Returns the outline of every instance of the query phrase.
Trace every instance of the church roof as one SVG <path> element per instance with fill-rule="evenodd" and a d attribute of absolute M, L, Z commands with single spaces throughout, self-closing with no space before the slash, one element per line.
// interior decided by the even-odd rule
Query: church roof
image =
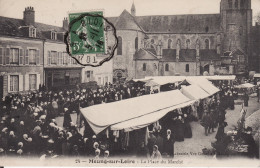
<path fill-rule="evenodd" d="M 162 52 L 162 57 L 161 61 L 168 62 L 175 62 L 176 60 L 176 49 L 163 49 Z"/>
<path fill-rule="evenodd" d="M 219 60 L 221 59 L 219 54 L 216 53 L 218 52 L 214 49 L 200 49 L 199 53 L 200 57 L 200 60 L 203 61 Z"/>
<path fill-rule="evenodd" d="M 116 29 L 121 30 L 136 30 L 143 31 L 141 27 L 139 25 L 135 19 L 135 17 L 130 14 L 127 10 L 124 10 L 118 18 L 115 23 L 115 25 Z"/>
<path fill-rule="evenodd" d="M 141 49 L 143 48 L 139 49 L 134 55 L 134 58 L 137 60 L 157 60 L 159 59 L 155 56 L 157 55 L 155 55 L 151 52 L 145 49 Z"/>
<path fill-rule="evenodd" d="M 179 61 L 182 62 L 195 62 L 196 60 L 196 49 L 181 49 L 179 55 Z"/>
<path fill-rule="evenodd" d="M 138 23 L 143 29 L 145 32 L 150 33 L 214 33 L 219 31 L 220 29 L 220 25 L 221 21 L 220 14 L 195 14 L 193 15 L 166 15 L 144 16 L 137 16 L 135 17 Z"/>

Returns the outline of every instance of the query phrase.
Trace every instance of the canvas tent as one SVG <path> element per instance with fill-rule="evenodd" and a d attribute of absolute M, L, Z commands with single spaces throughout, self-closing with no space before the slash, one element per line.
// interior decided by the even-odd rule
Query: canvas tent
<path fill-rule="evenodd" d="M 203 99 L 209 97 L 210 95 L 205 91 L 198 86 L 196 85 L 192 85 L 188 86 L 182 86 L 181 91 L 185 96 L 191 99 L 196 100 Z"/>
<path fill-rule="evenodd" d="M 186 77 L 182 76 L 157 76 L 155 77 L 145 77 L 145 79 L 148 79 L 146 80 L 150 79 L 154 82 L 160 85 L 160 86 L 163 85 L 171 83 L 174 83 L 184 81 Z"/>
<path fill-rule="evenodd" d="M 148 114 L 140 117 L 125 121 L 111 126 L 111 130 L 123 130 L 126 132 L 132 131 L 134 130 L 143 128 L 159 120 L 163 117 L 168 113 L 176 109 L 185 107 L 190 105 L 194 103 L 196 101 L 192 101 L 193 100 L 183 103 L 167 108 L 151 113 Z"/>
<path fill-rule="evenodd" d="M 97 134 L 105 129 L 110 126 L 120 123 L 149 114 L 175 106 L 192 101 L 185 96 L 178 90 L 172 90 L 174 91 L 165 92 L 158 94 L 146 95 L 130 99 L 128 99 L 111 103 L 103 104 L 92 106 L 85 108 L 80 109 L 82 114 L 85 118 L 95 133 Z M 146 124 L 150 124 L 146 120 Z"/>
<path fill-rule="evenodd" d="M 248 89 L 256 87 L 255 86 L 255 85 L 248 83 L 244 83 L 246 84 L 243 84 L 235 86 L 237 88 L 243 88 Z"/>
<path fill-rule="evenodd" d="M 219 90 L 217 87 L 216 87 L 210 82 L 202 76 L 197 76 L 195 77 L 188 77 L 187 76 L 186 81 L 192 85 L 196 85 L 198 86 L 209 94 L 210 96 L 220 91 Z"/>
<path fill-rule="evenodd" d="M 205 76 L 206 79 L 211 80 L 235 80 L 236 76 L 234 75 L 219 76 L 215 75 L 217 76 Z"/>

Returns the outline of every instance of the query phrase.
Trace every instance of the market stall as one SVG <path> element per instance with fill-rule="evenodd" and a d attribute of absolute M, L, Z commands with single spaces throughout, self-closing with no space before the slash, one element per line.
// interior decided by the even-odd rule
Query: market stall
<path fill-rule="evenodd" d="M 194 100 L 198 100 L 206 98 L 210 96 L 209 94 L 198 86 L 196 85 L 192 85 L 188 86 L 182 86 L 181 91 L 185 96 L 189 98 Z"/>
<path fill-rule="evenodd" d="M 177 108 L 173 106 L 181 105 L 181 104 L 190 102 L 191 100 L 185 96 L 178 90 L 172 90 L 174 91 L 164 92 L 157 94 L 146 95 L 134 98 L 111 103 L 97 105 L 84 108 L 80 110 L 82 114 L 85 118 L 95 133 L 98 134 L 105 129 L 110 126 L 127 121 L 132 119 L 139 118 L 143 116 L 157 112 L 164 114 L 166 112 L 160 110 L 172 110 L 168 108 Z M 146 125 L 154 121 L 144 120 Z M 158 120 L 158 115 L 152 120 Z M 162 116 L 164 115 L 159 115 Z"/>
<path fill-rule="evenodd" d="M 210 82 L 202 76 L 196 76 L 192 77 L 188 77 L 187 76 L 186 81 L 192 85 L 196 85 L 198 86 L 210 95 L 210 96 L 215 94 L 215 93 L 219 92 L 219 89 L 216 87 Z"/>
<path fill-rule="evenodd" d="M 251 94 L 255 92 L 256 87 L 257 86 L 250 83 L 244 83 L 246 84 L 237 85 L 234 87 L 238 89 L 238 93 L 240 94 L 244 94 L 245 91 L 247 94 Z"/>

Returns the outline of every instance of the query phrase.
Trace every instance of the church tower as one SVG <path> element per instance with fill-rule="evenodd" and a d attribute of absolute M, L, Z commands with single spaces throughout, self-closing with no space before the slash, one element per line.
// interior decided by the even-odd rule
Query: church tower
<path fill-rule="evenodd" d="M 131 14 L 132 16 L 136 16 L 136 9 L 134 3 L 134 1 L 131 8 Z"/>
<path fill-rule="evenodd" d="M 250 55 L 249 51 L 250 51 L 249 47 L 250 41 L 250 34 L 252 26 L 252 17 L 251 0 L 221 0 L 220 8 L 221 20 L 221 24 L 222 30 L 224 34 L 222 45 L 222 53 L 226 51 L 228 51 L 241 50 L 247 57 Z"/>

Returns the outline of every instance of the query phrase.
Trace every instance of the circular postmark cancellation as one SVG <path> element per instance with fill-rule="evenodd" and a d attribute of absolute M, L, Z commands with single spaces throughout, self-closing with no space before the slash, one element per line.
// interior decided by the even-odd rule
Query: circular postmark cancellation
<path fill-rule="evenodd" d="M 101 66 L 105 62 L 110 60 L 114 55 L 115 50 L 118 44 L 118 39 L 116 35 L 116 31 L 115 27 L 108 19 L 103 16 L 103 11 L 92 11 L 94 12 L 72 13 L 69 14 L 69 30 L 66 32 L 65 37 L 66 49 L 68 54 L 78 62 L 76 63 L 86 66 L 90 66 L 94 67 Z"/>

